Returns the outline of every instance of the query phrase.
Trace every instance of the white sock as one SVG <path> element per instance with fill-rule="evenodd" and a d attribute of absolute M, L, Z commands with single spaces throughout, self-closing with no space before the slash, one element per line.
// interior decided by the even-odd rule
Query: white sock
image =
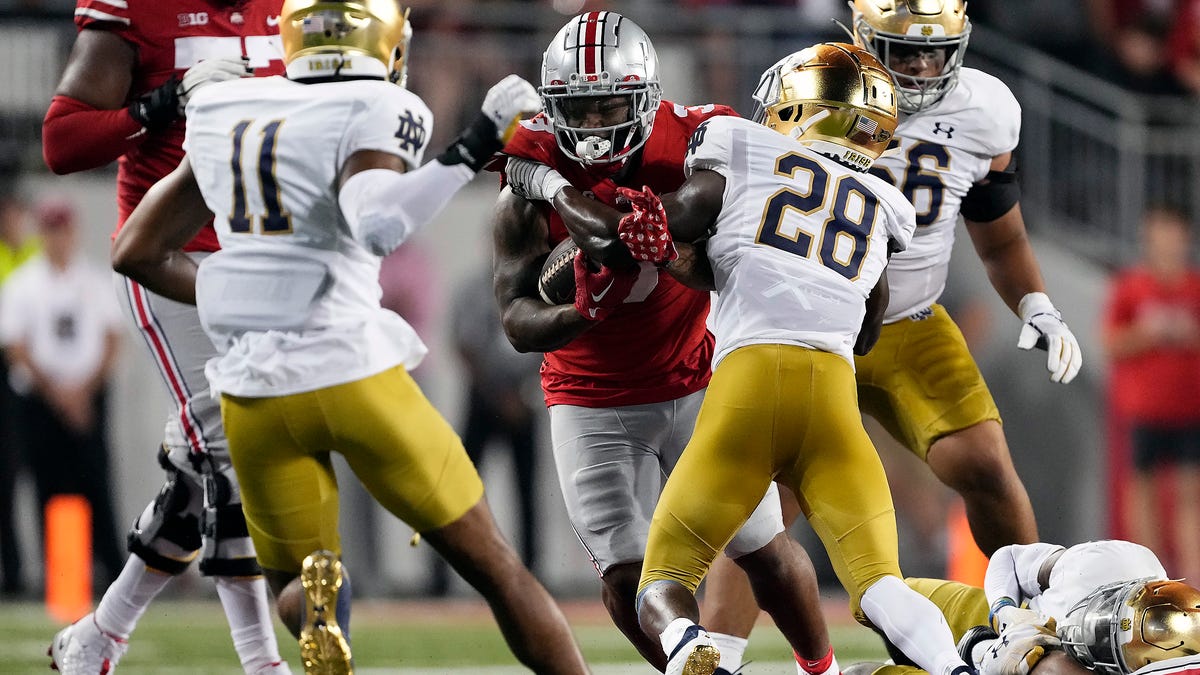
<path fill-rule="evenodd" d="M 886 635 L 891 642 L 920 667 L 932 675 L 950 675 L 955 669 L 967 666 L 958 655 L 951 631 L 940 609 L 925 597 L 912 590 L 899 577 L 885 576 L 867 589 L 861 600 L 862 610 L 869 620 Z"/>
<path fill-rule="evenodd" d="M 267 596 L 266 581 L 262 577 L 250 579 L 223 577 L 214 577 L 218 594 L 228 621 L 235 648 L 246 673 L 253 673 L 265 667 L 282 660 L 279 653 Z"/>
<path fill-rule="evenodd" d="M 720 653 L 720 660 L 719 667 L 733 674 L 742 664 L 742 659 L 749 639 L 727 634 L 715 633 L 709 634 Z"/>
<path fill-rule="evenodd" d="M 96 624 L 101 630 L 127 640 L 140 618 L 153 600 L 174 577 L 148 568 L 138 555 L 130 555 L 124 567 L 116 580 L 106 590 L 94 613 Z"/>
<path fill-rule="evenodd" d="M 665 654 L 669 657 L 674 649 L 682 638 L 686 630 L 695 624 L 689 619 L 681 617 L 670 622 L 668 626 L 660 634 L 660 643 L 662 646 Z"/>

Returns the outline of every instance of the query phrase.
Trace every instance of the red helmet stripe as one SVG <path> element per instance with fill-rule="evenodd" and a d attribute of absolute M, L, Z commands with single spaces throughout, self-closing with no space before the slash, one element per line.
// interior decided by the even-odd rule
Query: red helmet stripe
<path fill-rule="evenodd" d="M 598 74 L 598 64 L 602 59 L 602 40 L 597 38 L 602 24 L 603 16 L 606 12 L 591 12 L 585 18 L 585 34 L 583 44 L 585 57 L 584 74 Z"/>

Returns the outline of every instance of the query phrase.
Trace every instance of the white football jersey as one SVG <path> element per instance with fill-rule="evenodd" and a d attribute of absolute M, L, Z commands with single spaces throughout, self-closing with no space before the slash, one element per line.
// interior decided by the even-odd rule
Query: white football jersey
<path fill-rule="evenodd" d="M 907 250 L 894 256 L 888 268 L 890 300 L 884 322 L 890 323 L 912 315 L 936 302 L 944 288 L 962 199 L 973 185 L 987 175 L 993 157 L 1012 151 L 1017 146 L 1020 128 L 1020 107 L 1007 86 L 995 77 L 974 69 L 963 68 L 956 86 L 936 105 L 919 113 L 902 117 L 896 132 L 899 147 L 890 150 L 876 161 L 871 171 L 897 186 L 916 208 L 917 229 Z"/>
<path fill-rule="evenodd" d="M 716 117 L 698 127 L 689 144 L 686 171 L 713 170 L 726 177 L 724 204 L 707 247 L 714 271 L 717 293 L 712 322 L 717 341 L 714 365 L 733 349 L 755 343 L 795 344 L 838 354 L 853 363 L 852 349 L 865 314 L 865 301 L 887 263 L 889 239 L 902 249 L 914 234 L 914 209 L 897 189 L 871 174 L 858 172 L 811 150 L 791 138 L 742 118 Z"/>
<path fill-rule="evenodd" d="M 353 239 L 337 205 L 338 174 L 345 161 L 357 150 L 376 150 L 399 155 L 412 169 L 419 168 L 432 126 L 432 114 L 415 94 L 380 79 L 308 84 L 272 77 L 222 83 L 201 89 L 188 104 L 185 148 L 206 203 L 215 216 L 214 224 L 222 249 L 201 263 L 197 280 L 199 318 L 221 355 L 208 363 L 207 374 L 214 390 L 242 396 L 276 396 L 316 389 L 364 378 L 400 364 L 415 368 L 427 350 L 404 319 L 380 307 L 379 258 Z"/>
<path fill-rule="evenodd" d="M 1051 570 L 1046 590 L 1029 600 L 1029 607 L 1048 617 L 1065 618 L 1069 610 L 1100 587 L 1119 582 L 1150 577 L 1161 579 L 1167 579 L 1165 570 L 1155 554 L 1147 548 L 1127 541 L 1115 540 L 1102 540 L 1082 543 L 1066 549 Z M 1032 578 L 1038 578 L 1036 570 Z"/>

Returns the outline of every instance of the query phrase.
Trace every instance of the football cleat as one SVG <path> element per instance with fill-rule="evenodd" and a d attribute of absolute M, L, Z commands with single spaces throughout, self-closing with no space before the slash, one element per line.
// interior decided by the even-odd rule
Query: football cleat
<path fill-rule="evenodd" d="M 302 563 L 301 580 L 305 598 L 305 617 L 299 640 L 301 657 L 306 675 L 350 675 L 354 672 L 350 645 L 337 621 L 336 610 L 338 595 L 343 585 L 343 566 L 333 551 L 321 550 L 308 555 Z"/>
<path fill-rule="evenodd" d="M 254 675 L 292 675 L 291 671 L 285 661 L 280 661 L 269 665 L 254 672 Z"/>
<path fill-rule="evenodd" d="M 96 624 L 94 614 L 89 614 L 59 631 L 55 636 L 47 653 L 52 659 L 50 668 L 66 675 L 109 675 L 114 672 L 117 663 L 128 647 L 127 641 L 102 631 Z"/>
<path fill-rule="evenodd" d="M 707 632 L 701 626 L 693 625 L 687 628 L 680 640 L 669 656 L 667 666 L 665 671 L 666 675 L 714 675 L 720 660 L 720 653 Z"/>

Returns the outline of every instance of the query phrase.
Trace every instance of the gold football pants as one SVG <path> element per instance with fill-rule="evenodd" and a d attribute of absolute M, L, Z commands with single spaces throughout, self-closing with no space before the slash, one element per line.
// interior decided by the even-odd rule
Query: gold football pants
<path fill-rule="evenodd" d="M 864 429 L 857 404 L 854 375 L 849 363 L 839 355 L 788 345 L 752 345 L 732 351 L 716 368 L 700 411 L 693 437 L 667 482 L 653 516 L 640 588 L 658 580 L 674 580 L 695 592 L 713 560 L 754 509 L 772 478 L 792 489 L 808 519 L 825 546 L 840 581 L 850 594 L 852 609 L 863 622 L 859 601 L 864 591 L 884 575 L 899 576 L 896 524 L 889 489 L 879 458 Z"/>
<path fill-rule="evenodd" d="M 999 411 L 959 329 L 942 306 L 934 304 L 930 315 L 919 319 L 908 318 L 883 326 L 880 338 L 869 354 L 854 358 L 861 410 L 879 422 L 896 439 L 924 461 L 930 447 L 938 438 L 988 420 L 1000 421 Z"/>
<path fill-rule="evenodd" d="M 221 408 L 233 464 L 241 483 L 243 511 L 262 567 L 287 571 L 298 570 L 304 557 L 318 548 L 341 552 L 338 530 L 338 489 L 329 453 L 339 451 L 373 497 L 388 510 L 419 532 L 440 528 L 458 519 L 482 498 L 483 484 L 456 434 L 401 366 L 357 381 L 293 395 L 263 398 L 222 395 Z"/>

